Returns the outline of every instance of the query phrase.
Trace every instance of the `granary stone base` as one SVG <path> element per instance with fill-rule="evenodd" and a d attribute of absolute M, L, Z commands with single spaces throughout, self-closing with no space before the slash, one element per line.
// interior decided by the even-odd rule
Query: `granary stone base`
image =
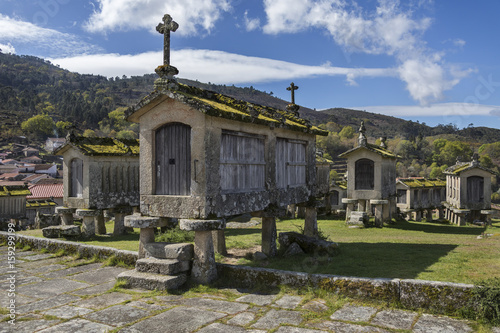
<path fill-rule="evenodd" d="M 71 237 L 77 237 L 81 235 L 80 227 L 76 225 L 59 225 L 57 226 L 53 226 L 47 227 L 42 229 L 43 236 L 47 238 Z"/>
<path fill-rule="evenodd" d="M 184 284 L 187 280 L 186 274 L 182 274 L 174 276 L 164 275 L 149 273 L 139 272 L 135 270 L 131 270 L 122 273 L 118 275 L 118 279 L 122 279 L 126 281 L 127 287 L 136 288 L 140 288 L 150 290 L 172 290 L 177 289 Z"/>
<path fill-rule="evenodd" d="M 55 213 L 59 215 L 61 219 L 62 225 L 73 225 L 73 211 L 75 211 L 71 208 L 60 206 L 55 208 Z"/>
<path fill-rule="evenodd" d="M 101 214 L 102 214 L 99 210 L 83 209 L 77 209 L 75 214 L 83 218 L 82 227 L 82 232 L 83 236 L 88 237 L 94 236 L 95 234 L 95 223 L 94 218 Z"/>
<path fill-rule="evenodd" d="M 147 257 L 151 257 L 161 259 L 172 259 L 184 261 L 188 260 L 192 260 L 194 253 L 194 248 L 193 244 L 189 243 L 178 243 L 156 242 L 146 243 L 144 247 L 145 252 Z"/>
<path fill-rule="evenodd" d="M 166 226 L 168 222 L 167 219 L 163 219 L 158 217 L 149 217 L 137 215 L 130 215 L 125 217 L 125 221 L 124 223 L 126 227 L 140 228 L 139 250 L 138 255 L 139 258 L 145 258 L 145 249 L 144 251 L 145 244 L 154 242 L 154 228 Z"/>

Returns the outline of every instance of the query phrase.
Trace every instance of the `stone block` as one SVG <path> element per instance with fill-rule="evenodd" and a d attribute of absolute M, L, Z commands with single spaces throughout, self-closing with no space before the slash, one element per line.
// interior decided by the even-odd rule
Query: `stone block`
<path fill-rule="evenodd" d="M 137 228 L 153 228 L 162 227 L 167 225 L 167 220 L 159 217 L 152 217 L 136 215 L 129 215 L 124 217 L 124 224 L 126 227 Z"/>
<path fill-rule="evenodd" d="M 335 255 L 338 251 L 338 243 L 330 242 L 310 237 L 294 232 L 283 232 L 285 233 L 280 233 L 278 238 L 280 245 L 288 248 L 293 242 L 297 243 L 304 252 L 309 254 L 326 255 Z"/>
<path fill-rule="evenodd" d="M 43 236 L 47 238 L 59 238 L 60 236 L 60 231 L 58 227 L 59 226 L 49 226 L 51 227 L 46 227 L 42 229 Z"/>
<path fill-rule="evenodd" d="M 132 288 L 139 288 L 149 290 L 172 290 L 177 289 L 183 285 L 187 280 L 187 276 L 184 274 L 180 274 L 176 276 L 172 276 L 155 274 L 150 273 L 138 272 L 135 270 L 127 271 L 119 274 L 117 279 L 124 279 L 127 283 L 127 287 Z"/>
<path fill-rule="evenodd" d="M 74 209 L 67 207 L 61 206 L 59 206 L 55 208 L 55 213 L 58 214 L 73 214 Z"/>
<path fill-rule="evenodd" d="M 182 261 L 170 259 L 144 258 L 137 260 L 136 265 L 136 270 L 139 272 L 153 273 L 167 275 L 175 275 L 179 273 L 190 271 L 191 261 Z"/>
<path fill-rule="evenodd" d="M 342 198 L 341 202 L 344 204 L 354 204 L 358 203 L 358 200 L 356 199 Z"/>
<path fill-rule="evenodd" d="M 174 259 L 182 261 L 188 261 L 193 259 L 194 253 L 194 248 L 193 244 L 187 243 L 177 243 L 157 242 L 152 243 L 147 243 L 143 246 L 146 253 L 146 257 L 151 257 L 161 259 Z"/>
<path fill-rule="evenodd" d="M 389 203 L 389 201 L 388 200 L 376 199 L 372 199 L 371 201 L 370 199 L 370 204 L 373 205 L 385 205 Z"/>
<path fill-rule="evenodd" d="M 368 216 L 366 212 L 354 211 L 350 213 L 349 221 L 348 219 L 347 224 L 356 225 L 365 225 L 367 222 L 368 224 Z"/>
<path fill-rule="evenodd" d="M 77 237 L 81 235 L 80 227 L 75 225 L 61 225 L 57 226 L 52 226 L 42 229 L 43 236 L 47 238 L 58 238 L 62 236 L 67 237 Z"/>
<path fill-rule="evenodd" d="M 77 209 L 75 214 L 81 217 L 95 217 L 101 214 L 102 213 L 100 210 L 86 209 Z"/>
<path fill-rule="evenodd" d="M 304 254 L 304 252 L 300 246 L 295 242 L 293 242 L 287 249 L 283 255 L 285 257 L 293 256 L 295 255 Z"/>
<path fill-rule="evenodd" d="M 188 231 L 204 231 L 221 230 L 225 228 L 225 220 L 205 220 L 185 219 L 181 219 L 179 222 L 180 229 Z"/>

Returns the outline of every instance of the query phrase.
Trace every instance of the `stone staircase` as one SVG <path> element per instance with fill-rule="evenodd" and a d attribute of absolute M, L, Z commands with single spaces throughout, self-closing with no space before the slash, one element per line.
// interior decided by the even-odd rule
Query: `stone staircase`
<path fill-rule="evenodd" d="M 127 271 L 118 275 L 118 279 L 124 279 L 127 283 L 127 287 L 134 288 L 140 288 L 150 290 L 172 290 L 181 287 L 187 280 L 191 270 L 193 254 L 193 245 L 188 243 L 177 243 L 177 244 L 161 242 L 146 243 L 144 247 L 146 257 L 137 260 L 135 270 Z"/>

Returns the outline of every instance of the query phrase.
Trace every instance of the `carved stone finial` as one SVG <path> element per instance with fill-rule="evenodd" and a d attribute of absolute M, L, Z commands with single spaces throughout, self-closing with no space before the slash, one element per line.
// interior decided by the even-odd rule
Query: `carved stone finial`
<path fill-rule="evenodd" d="M 292 82 L 289 87 L 285 88 L 289 91 L 291 91 L 291 104 L 295 104 L 295 90 L 298 90 L 299 88 L 298 86 L 294 86 L 296 85 Z"/>
<path fill-rule="evenodd" d="M 164 60 L 163 64 L 166 65 L 170 65 L 170 31 L 174 32 L 178 29 L 179 25 L 174 21 L 173 21 L 171 16 L 169 14 L 165 14 L 162 20 L 163 22 L 158 24 L 156 28 L 156 30 L 160 33 L 164 35 Z"/>
<path fill-rule="evenodd" d="M 471 165 L 476 166 L 480 164 L 479 161 L 479 155 L 476 153 L 474 153 L 472 157 Z"/>
<path fill-rule="evenodd" d="M 360 146 L 367 146 L 367 139 L 364 133 L 366 132 L 366 129 L 364 125 L 364 121 L 361 121 L 361 124 L 359 130 L 360 135 L 359 133 L 358 144 Z"/>
<path fill-rule="evenodd" d="M 381 144 L 380 142 L 380 147 L 384 149 L 387 149 L 388 145 L 387 147 L 386 141 L 387 139 L 386 137 L 382 137 L 380 138 Z"/>

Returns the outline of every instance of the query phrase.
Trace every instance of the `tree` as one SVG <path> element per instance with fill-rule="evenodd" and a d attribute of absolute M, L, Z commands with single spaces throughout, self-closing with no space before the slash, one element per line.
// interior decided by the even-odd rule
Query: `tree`
<path fill-rule="evenodd" d="M 355 130 L 350 126 L 346 126 L 340 131 L 339 136 L 342 138 L 350 139 L 354 137 L 355 133 Z"/>
<path fill-rule="evenodd" d="M 94 130 L 88 129 L 87 129 L 83 132 L 83 136 L 86 137 L 97 137 L 97 135 Z"/>
<path fill-rule="evenodd" d="M 65 136 L 69 130 L 69 129 L 73 127 L 73 125 L 71 122 L 63 121 L 58 121 L 56 124 L 56 129 L 59 136 Z"/>
<path fill-rule="evenodd" d="M 46 114 L 40 114 L 32 117 L 21 123 L 21 129 L 27 134 L 31 134 L 38 137 L 53 135 L 55 128 L 55 124 L 52 118 Z"/>

